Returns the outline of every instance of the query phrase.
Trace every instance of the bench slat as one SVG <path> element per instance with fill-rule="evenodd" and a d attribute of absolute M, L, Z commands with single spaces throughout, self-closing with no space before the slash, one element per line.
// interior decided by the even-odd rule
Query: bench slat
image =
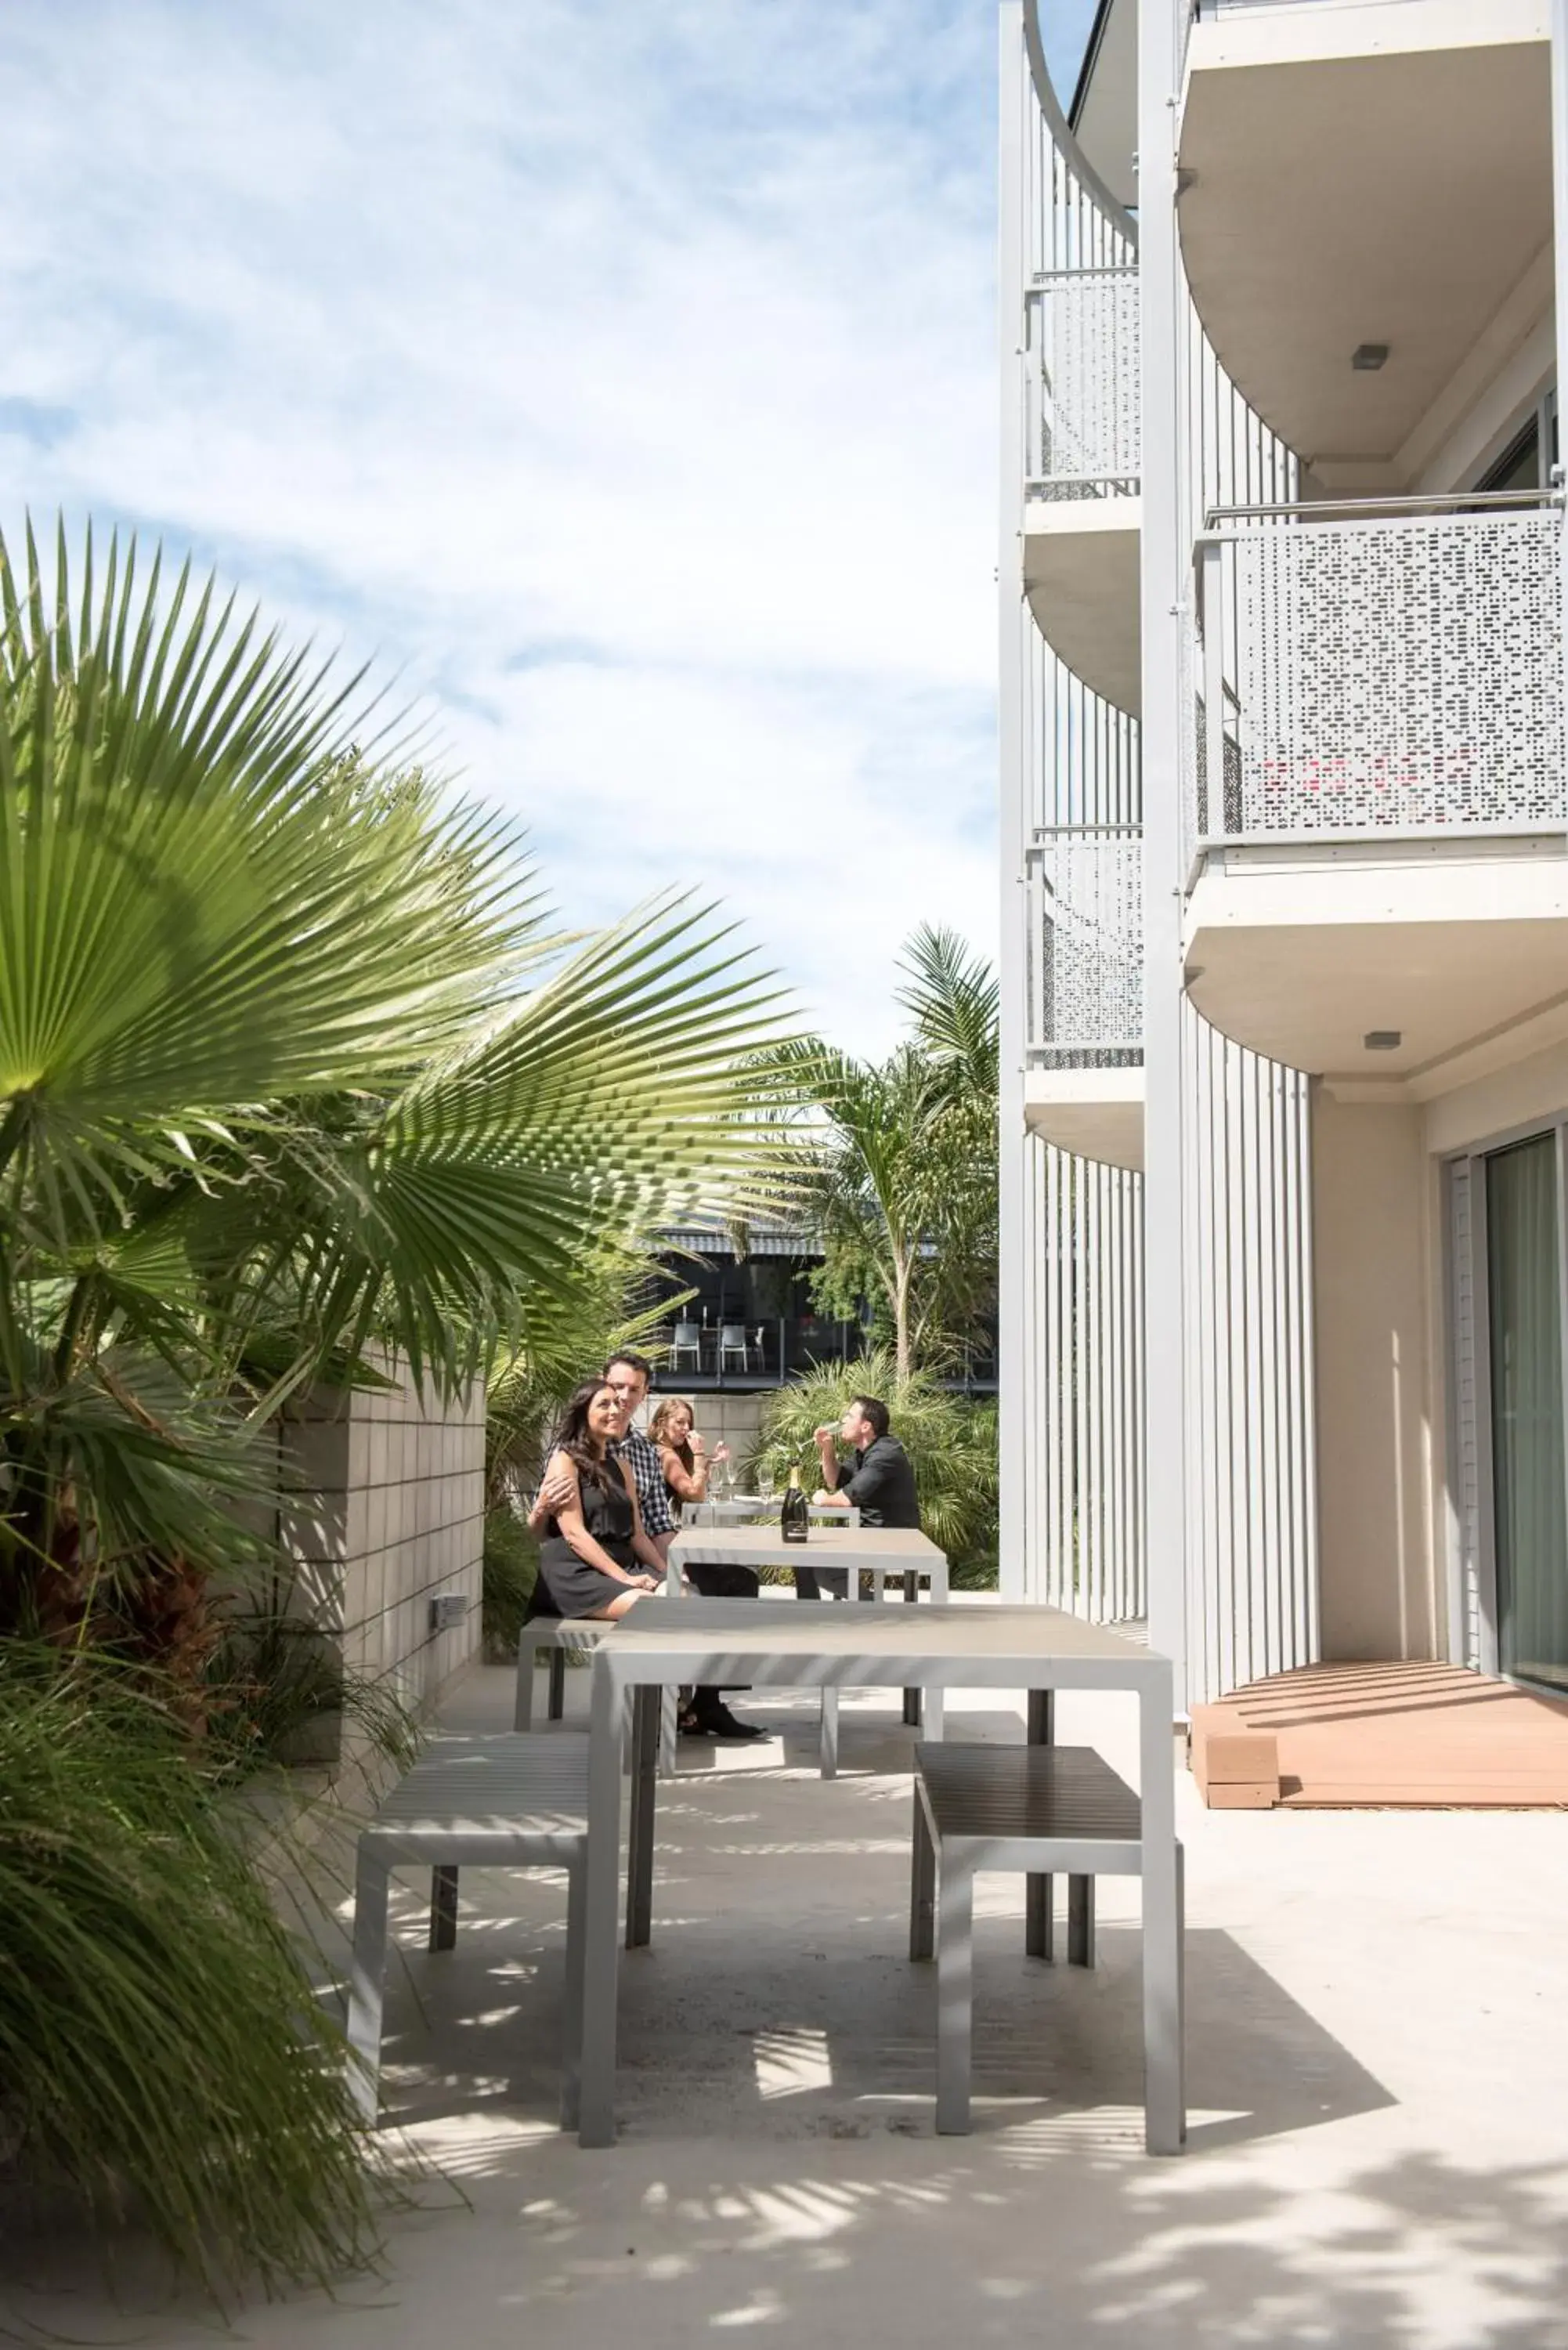
<path fill-rule="evenodd" d="M 1136 1842 L 1141 1838 L 1141 1808 L 1136 1793 L 1089 1747 L 944 1743 L 919 1744 L 915 1766 L 924 1784 L 935 1830 L 940 1836 Z"/>

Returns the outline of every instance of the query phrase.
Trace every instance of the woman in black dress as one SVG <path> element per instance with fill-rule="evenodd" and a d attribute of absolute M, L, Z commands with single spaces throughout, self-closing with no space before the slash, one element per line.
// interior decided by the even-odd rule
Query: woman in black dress
<path fill-rule="evenodd" d="M 546 1523 L 541 1541 L 538 1599 L 548 1598 L 552 1612 L 566 1617 L 615 1618 L 663 1582 L 663 1564 L 656 1546 L 643 1532 L 632 1479 L 608 1448 L 623 1431 L 621 1407 L 613 1390 L 600 1379 L 581 1386 L 568 1405 L 546 1465 L 545 1478 L 570 1481 L 575 1498 L 561 1504 Z"/>

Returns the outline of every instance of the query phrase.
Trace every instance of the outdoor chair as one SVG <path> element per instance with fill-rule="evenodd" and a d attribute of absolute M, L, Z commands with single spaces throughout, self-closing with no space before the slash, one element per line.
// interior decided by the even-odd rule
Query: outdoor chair
<path fill-rule="evenodd" d="M 670 1364 L 671 1370 L 679 1370 L 683 1363 L 700 1375 L 702 1369 L 701 1325 L 688 1320 L 675 1323 L 670 1352 Z"/>
<path fill-rule="evenodd" d="M 918 1961 L 936 1957 L 938 1979 L 937 2131 L 961 2135 L 970 2129 L 973 2020 L 972 1880 L 981 1871 L 1069 1875 L 1067 1960 L 1085 1968 L 1095 1965 L 1095 1877 L 1098 1875 L 1142 1875 L 1142 1833 L 1139 1798 L 1093 1750 L 1080 1746 L 940 1743 L 916 1747 L 909 1954 Z M 1178 1934 L 1182 1927 L 1182 1847 L 1177 1843 Z M 1052 1954 L 1048 1930 L 1038 1951 Z"/>
<path fill-rule="evenodd" d="M 352 1957 L 347 2035 L 355 2058 L 353 2091 L 364 2120 L 377 2126 L 389 1876 L 398 1866 L 428 1866 L 431 1872 L 429 1949 L 443 1952 L 455 1944 L 460 1868 L 466 1866 L 566 1868 L 568 1877 L 561 2127 L 570 2131 L 577 2126 L 582 2015 L 583 1906 L 587 1841 L 588 1738 L 586 1733 L 554 1732 L 441 1739 L 436 1742 L 387 1797 L 358 1838 Z"/>
<path fill-rule="evenodd" d="M 747 1331 L 743 1325 L 721 1325 L 719 1336 L 719 1359 L 721 1370 L 737 1365 L 743 1374 L 750 1370 L 750 1361 Z"/>

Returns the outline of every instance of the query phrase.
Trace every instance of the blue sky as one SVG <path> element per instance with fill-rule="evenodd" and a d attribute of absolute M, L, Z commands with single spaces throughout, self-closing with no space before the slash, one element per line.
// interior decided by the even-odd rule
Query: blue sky
<path fill-rule="evenodd" d="M 994 943 L 994 11 L 986 0 L 671 0 L 655 12 L 618 0 L 251 0 L 243 10 L 196 0 L 16 0 L 0 14 L 13 205 L 1 254 L 0 466 L 7 528 L 23 508 L 130 523 L 236 580 L 289 624 L 395 676 L 464 788 L 523 817 L 564 918 L 605 920 L 670 881 L 722 898 L 829 1031 L 861 1051 L 888 1045 L 898 943 L 920 920 L 951 921 L 989 951 Z M 1045 26 L 1069 89 L 1090 0 L 1058 0 Z"/>

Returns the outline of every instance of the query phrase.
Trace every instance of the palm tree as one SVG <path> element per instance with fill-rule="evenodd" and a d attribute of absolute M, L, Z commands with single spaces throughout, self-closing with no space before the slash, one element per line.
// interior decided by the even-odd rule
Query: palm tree
<path fill-rule="evenodd" d="M 400 784 L 396 751 L 359 677 L 343 681 L 182 573 L 171 585 L 112 544 L 99 583 L 89 536 L 75 601 L 63 529 L 49 579 L 30 530 L 21 579 L 0 543 L 0 1621 L 83 1622 L 112 1595 L 243 1562 L 254 1546 L 234 1503 L 256 1489 L 251 1430 L 294 1389 L 323 1375 L 359 1378 L 372 1340 L 448 1389 L 573 1305 L 610 1240 L 699 1210 L 730 1213 L 774 1152 L 764 1051 L 777 1040 L 780 997 L 712 910 L 666 899 L 576 944 L 556 936 L 514 832 L 418 778 Z"/>
<path fill-rule="evenodd" d="M 777 1062 L 805 1107 L 811 1158 L 797 1206 L 819 1233 L 826 1255 L 826 1280 L 840 1305 L 862 1295 L 878 1305 L 892 1339 L 896 1376 L 907 1382 L 917 1362 L 951 1354 L 982 1323 L 994 1300 L 996 1248 L 997 991 L 994 974 L 951 933 L 927 928 L 916 933 L 904 951 L 908 984 L 898 999 L 912 1017 L 914 1035 L 880 1064 L 867 1063 L 818 1042 L 786 1047 Z"/>

